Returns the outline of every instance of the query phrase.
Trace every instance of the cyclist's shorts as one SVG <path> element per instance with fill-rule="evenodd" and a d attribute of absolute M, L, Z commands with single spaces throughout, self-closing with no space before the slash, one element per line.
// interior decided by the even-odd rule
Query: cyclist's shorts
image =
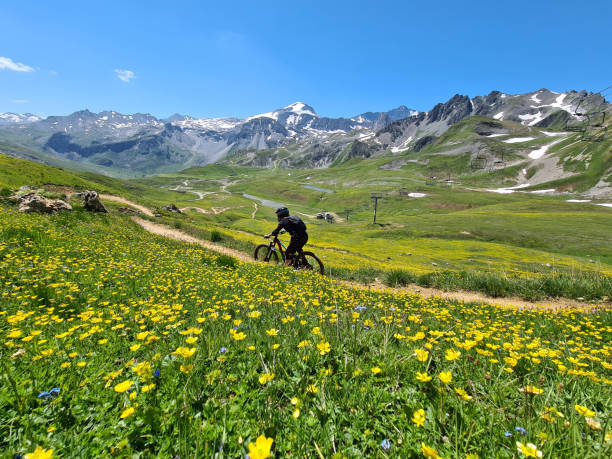
<path fill-rule="evenodd" d="M 308 238 L 307 232 L 303 234 L 305 235 L 301 236 L 292 237 L 289 245 L 286 250 L 286 255 L 292 255 L 302 249 L 307 242 Z"/>

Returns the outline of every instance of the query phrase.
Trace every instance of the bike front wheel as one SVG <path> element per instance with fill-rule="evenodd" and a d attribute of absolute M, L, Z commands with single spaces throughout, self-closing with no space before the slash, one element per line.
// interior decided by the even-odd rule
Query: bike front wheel
<path fill-rule="evenodd" d="M 306 252 L 302 252 L 301 259 L 301 269 L 312 270 L 318 272 L 322 275 L 324 274 L 324 266 L 320 259 L 313 253 L 308 251 L 304 251 Z"/>
<path fill-rule="evenodd" d="M 256 247 L 254 254 L 254 260 L 262 262 L 269 262 L 273 264 L 279 264 L 279 259 L 278 255 L 270 246 L 265 244 L 261 244 Z"/>

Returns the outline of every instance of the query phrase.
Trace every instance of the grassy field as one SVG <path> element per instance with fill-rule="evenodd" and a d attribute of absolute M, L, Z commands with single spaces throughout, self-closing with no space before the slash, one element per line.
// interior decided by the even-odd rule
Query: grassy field
<path fill-rule="evenodd" d="M 203 248 L 152 236 L 120 214 L 86 214 L 75 201 L 73 213 L 48 216 L 18 214 L 13 207 L 0 206 L 0 363 L 0 450 L 8 456 L 52 450 L 54 457 L 245 457 L 404 457 L 610 457 L 612 445 L 609 429 L 611 401 L 610 310 L 557 312 L 467 305 L 409 295 L 348 288 L 318 275 L 236 261 L 207 252 Z"/>
<path fill-rule="evenodd" d="M 499 194 L 466 186 L 424 181 L 418 171 L 402 168 L 398 170 L 381 169 L 390 159 L 352 160 L 335 168 L 314 170 L 267 170 L 219 165 L 191 168 L 181 173 L 161 175 L 137 180 L 120 180 L 88 173 L 65 170 L 0 156 L 0 188 L 6 194 L 21 185 L 54 185 L 48 189 L 95 189 L 104 193 L 121 196 L 149 207 L 162 215 L 155 220 L 209 240 L 213 231 L 218 242 L 250 253 L 276 225 L 273 209 L 283 203 L 307 222 L 310 236 L 309 245 L 323 260 L 329 276 L 369 283 L 377 278 L 391 285 L 408 282 L 450 290 L 477 290 L 493 296 L 517 295 L 530 300 L 559 296 L 597 300 L 612 297 L 612 242 L 608 234 L 612 223 L 612 209 L 594 204 L 565 202 L 568 197 L 548 197 L 529 193 Z M 339 217 L 333 225 L 314 218 L 319 211 L 332 211 Z M 376 226 L 372 224 L 372 193 L 381 193 Z M 181 215 L 160 211 L 161 207 L 172 203 L 185 210 Z M 123 204 L 106 203 L 113 210 Z M 345 209 L 350 209 L 348 222 Z"/>
<path fill-rule="evenodd" d="M 166 218 L 169 224 L 203 238 L 213 230 L 223 235 L 223 243 L 250 252 L 275 225 L 273 209 L 277 204 L 285 204 L 307 222 L 310 236 L 309 245 L 322 258 L 332 275 L 362 281 L 389 278 L 390 271 L 403 270 L 417 284 L 452 289 L 476 289 L 495 296 L 515 294 L 531 299 L 555 296 L 595 299 L 612 295 L 612 244 L 608 231 L 612 224 L 612 210 L 590 203 L 568 203 L 565 197 L 552 197 L 523 193 L 501 195 L 458 185 L 451 187 L 427 183 L 406 171 L 382 170 L 377 168 L 388 160 L 383 158 L 370 161 L 355 161 L 333 169 L 302 171 L 242 169 L 237 167 L 219 166 L 189 169 L 182 173 L 146 179 L 146 185 L 172 187 L 185 181 L 194 189 L 208 193 L 196 202 L 191 192 L 176 194 L 177 206 L 205 208 L 209 215 L 188 209 L 185 216 Z M 370 193 L 381 193 L 385 198 L 379 202 L 377 225 L 371 224 L 373 211 Z M 333 225 L 315 219 L 316 213 L 325 210 L 333 212 L 339 217 Z M 262 206 L 261 201 L 245 198 L 245 194 L 272 201 Z M 417 199 L 405 195 L 410 192 L 426 195 Z M 305 188 L 306 185 L 322 188 L 332 193 Z M 350 209 L 348 223 L 345 209 Z M 556 279 L 547 284 L 542 279 Z M 214 214 L 212 208 L 223 211 Z"/>

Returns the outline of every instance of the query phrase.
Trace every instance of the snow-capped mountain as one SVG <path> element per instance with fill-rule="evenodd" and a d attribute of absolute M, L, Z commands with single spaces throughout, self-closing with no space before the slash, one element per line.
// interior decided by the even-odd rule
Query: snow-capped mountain
<path fill-rule="evenodd" d="M 295 102 L 285 107 L 245 118 L 198 118 L 177 114 L 165 119 L 139 113 L 128 115 L 112 111 L 95 113 L 85 109 L 66 116 L 51 116 L 42 120 L 34 115 L 6 113 L 0 115 L 0 140 L 44 153 L 46 158 L 56 156 L 101 167 L 128 169 L 146 174 L 162 170 L 177 170 L 194 165 L 202 165 L 228 158 L 246 164 L 262 166 L 279 163 L 284 166 L 327 167 L 335 161 L 381 154 L 387 151 L 394 153 L 411 150 L 417 151 L 438 138 L 454 124 L 471 116 L 478 115 L 506 122 L 510 121 L 529 126 L 557 128 L 595 107 L 610 106 L 599 94 L 573 91 L 558 93 L 542 89 L 528 94 L 512 95 L 494 91 L 486 96 L 470 97 L 457 94 L 446 102 L 437 104 L 427 112 L 412 110 L 403 105 L 387 112 L 367 112 L 348 118 L 331 118 L 319 116 L 312 107 L 302 102 Z M 271 150 L 265 154 L 256 154 L 262 150 Z M 292 155 L 287 158 L 288 147 Z"/>
<path fill-rule="evenodd" d="M 512 95 L 494 91 L 486 96 L 469 97 L 457 94 L 445 103 L 439 103 L 430 110 L 389 124 L 377 132 L 376 139 L 380 144 L 387 146 L 394 152 L 422 147 L 424 142 L 431 141 L 440 136 L 454 124 L 473 115 L 485 116 L 496 120 L 516 122 L 526 126 L 546 127 L 553 126 L 562 127 L 573 120 L 581 119 L 585 113 L 604 109 L 609 110 L 610 106 L 601 95 L 582 91 L 578 92 L 574 91 L 559 93 L 543 89 L 531 93 Z"/>
<path fill-rule="evenodd" d="M 166 119 L 159 119 L 149 114 L 124 115 L 114 111 L 95 113 L 88 110 L 79 111 L 67 116 L 51 116 L 45 119 L 30 119 L 25 115 L 6 114 L 2 133 L 14 139 L 18 135 L 20 144 L 68 159 L 111 167 L 152 169 L 155 163 L 165 164 L 172 163 L 172 168 L 206 164 L 220 159 L 230 152 L 238 150 L 259 150 L 279 147 L 287 144 L 325 138 L 331 135 L 345 134 L 357 129 L 369 130 L 383 127 L 405 113 L 415 112 L 402 106 L 389 112 L 368 113 L 351 118 L 330 118 L 318 116 L 313 108 L 302 102 L 296 102 L 282 108 L 243 119 L 235 118 L 195 118 L 185 115 L 176 114 Z"/>
<path fill-rule="evenodd" d="M 7 113 L 0 114 L 0 125 L 19 124 L 24 124 L 36 122 L 41 120 L 42 118 L 36 115 L 28 113 L 23 114 L 11 113 Z"/>

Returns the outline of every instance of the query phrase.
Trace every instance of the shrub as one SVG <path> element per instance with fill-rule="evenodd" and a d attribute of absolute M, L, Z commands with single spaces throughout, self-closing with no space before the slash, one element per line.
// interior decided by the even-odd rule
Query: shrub
<path fill-rule="evenodd" d="M 233 269 L 237 266 L 237 260 L 233 257 L 225 254 L 221 254 L 216 258 L 215 262 L 217 266 L 222 267 Z"/>
<path fill-rule="evenodd" d="M 220 232 L 216 230 L 212 230 L 210 234 L 210 238 L 211 242 L 219 242 L 223 240 L 223 237 L 221 233 Z"/>
<path fill-rule="evenodd" d="M 416 281 L 416 276 L 412 273 L 404 270 L 398 269 L 390 271 L 386 274 L 384 281 L 385 284 L 394 287 L 399 286 L 403 286 L 407 285 Z"/>

